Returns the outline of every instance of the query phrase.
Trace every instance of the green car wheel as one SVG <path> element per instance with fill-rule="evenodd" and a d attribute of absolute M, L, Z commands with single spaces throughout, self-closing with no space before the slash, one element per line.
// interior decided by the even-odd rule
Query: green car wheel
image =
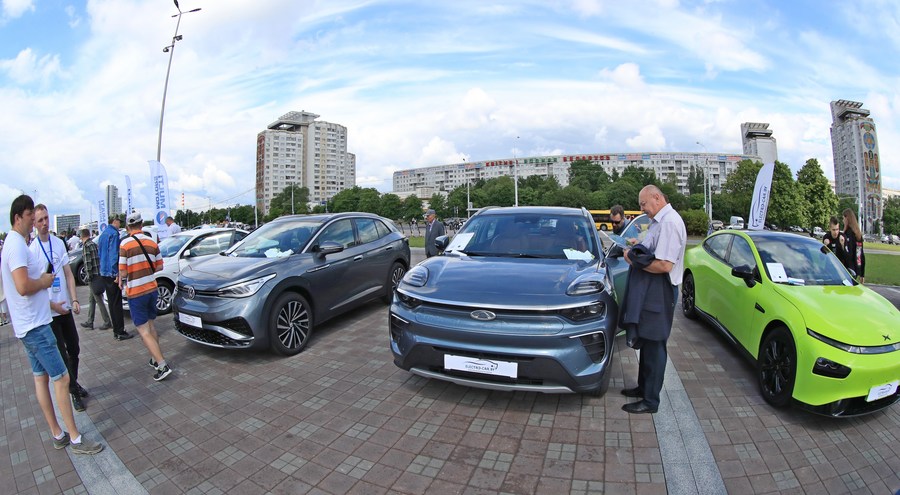
<path fill-rule="evenodd" d="M 784 327 L 779 327 L 774 329 L 767 335 L 762 343 L 758 359 L 758 378 L 763 398 L 774 407 L 784 407 L 790 404 L 794 387 L 796 375 L 796 347 L 790 332 Z"/>

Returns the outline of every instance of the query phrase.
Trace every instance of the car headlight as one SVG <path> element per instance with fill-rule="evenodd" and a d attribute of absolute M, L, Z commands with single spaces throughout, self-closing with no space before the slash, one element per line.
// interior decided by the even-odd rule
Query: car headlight
<path fill-rule="evenodd" d="M 592 294 L 602 292 L 606 287 L 603 278 L 597 274 L 591 274 L 586 276 L 580 277 L 571 283 L 565 293 L 570 296 L 578 296 Z"/>
<path fill-rule="evenodd" d="M 900 342 L 896 343 L 879 346 L 860 346 L 848 344 L 832 339 L 807 328 L 807 334 L 815 339 L 849 353 L 856 354 L 882 354 L 891 352 L 900 351 Z"/>
<path fill-rule="evenodd" d="M 275 277 L 278 274 L 271 274 L 266 276 L 222 288 L 218 292 L 219 296 L 226 297 L 239 298 L 252 296 L 268 281 Z"/>
<path fill-rule="evenodd" d="M 561 316 L 572 321 L 579 322 L 602 317 L 605 313 L 605 303 L 601 302 L 596 302 L 585 306 L 582 306 L 560 310 L 559 312 Z"/>
<path fill-rule="evenodd" d="M 404 275 L 402 282 L 415 287 L 423 287 L 427 282 L 429 274 L 428 269 L 422 266 L 415 266 Z"/>
<path fill-rule="evenodd" d="M 404 306 L 408 308 L 412 309 L 422 304 L 422 301 L 397 289 L 396 294 L 399 302 Z"/>

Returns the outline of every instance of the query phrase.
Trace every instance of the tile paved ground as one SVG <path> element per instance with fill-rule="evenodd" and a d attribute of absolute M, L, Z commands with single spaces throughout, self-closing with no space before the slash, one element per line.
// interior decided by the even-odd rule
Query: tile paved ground
<path fill-rule="evenodd" d="M 619 409 L 627 401 L 617 391 L 636 377 L 636 356 L 619 343 L 609 394 L 601 397 L 484 391 L 416 377 L 393 366 L 387 346 L 387 307 L 374 303 L 318 328 L 308 348 L 296 357 L 284 358 L 265 353 L 224 351 L 191 344 L 174 331 L 171 315 L 159 318 L 162 348 L 176 371 L 167 381 L 155 383 L 140 340 L 115 342 L 110 331 L 82 331 L 81 383 L 91 391 L 87 413 L 76 413 L 79 421 L 91 424 L 111 450 L 98 469 L 113 472 L 115 467 L 104 466 L 112 457 L 123 466 L 110 487 L 121 494 L 127 485 L 151 493 L 528 493 L 713 493 L 712 485 L 666 485 L 674 465 L 664 463 L 657 426 L 650 415 L 630 416 Z M 690 403 L 671 406 L 693 409 L 718 469 L 728 493 L 856 493 L 893 494 L 900 488 L 900 406 L 858 419 L 832 420 L 793 410 L 775 410 L 761 401 L 750 366 L 709 328 L 678 315 L 668 351 Z M 52 448 L 34 394 L 26 356 L 8 326 L 0 330 L 0 391 L 3 419 L 0 429 L 0 476 L 4 493 L 104 493 L 78 459 Z"/>

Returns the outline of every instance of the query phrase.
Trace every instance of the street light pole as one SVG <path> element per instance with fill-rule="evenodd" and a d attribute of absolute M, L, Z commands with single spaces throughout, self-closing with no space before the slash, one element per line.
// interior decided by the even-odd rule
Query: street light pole
<path fill-rule="evenodd" d="M 514 197 L 515 203 L 514 201 L 514 206 L 519 207 L 518 200 L 518 184 L 517 161 L 517 150 L 518 152 L 517 145 L 514 151 Z M 518 144 L 519 136 L 516 136 L 516 144 Z"/>
<path fill-rule="evenodd" d="M 701 142 L 697 141 L 696 144 L 702 147 L 704 151 L 704 164 L 703 168 L 704 178 L 704 182 L 703 186 L 704 190 L 704 209 L 710 223 L 711 221 L 711 179 L 709 176 L 708 155 L 708 150 Z"/>
<path fill-rule="evenodd" d="M 161 158 L 161 144 L 163 124 L 167 89 L 174 52 L 175 43 L 181 40 L 182 36 L 178 35 L 178 31 L 182 14 L 200 11 L 201 7 L 186 12 L 182 12 L 177 0 L 173 0 L 179 13 L 172 16 L 177 18 L 176 28 L 171 44 L 163 48 L 163 52 L 167 52 L 170 54 L 164 86 L 160 118 L 158 140 L 158 147 L 156 160 L 159 162 Z"/>

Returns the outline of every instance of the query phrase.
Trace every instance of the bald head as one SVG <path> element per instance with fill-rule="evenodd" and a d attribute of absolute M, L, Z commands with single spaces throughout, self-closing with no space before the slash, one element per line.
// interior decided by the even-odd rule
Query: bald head
<path fill-rule="evenodd" d="M 666 198 L 662 191 L 655 185 L 647 185 L 639 192 L 639 204 L 642 211 L 652 218 L 667 204 Z"/>

